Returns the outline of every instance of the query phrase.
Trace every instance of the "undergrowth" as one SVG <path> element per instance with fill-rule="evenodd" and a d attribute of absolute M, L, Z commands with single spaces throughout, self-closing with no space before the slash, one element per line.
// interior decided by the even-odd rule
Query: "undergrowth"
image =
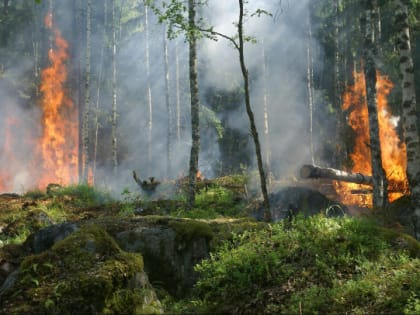
<path fill-rule="evenodd" d="M 264 230 L 244 232 L 235 236 L 232 242 L 227 242 L 208 258 L 195 267 L 200 276 L 195 288 L 195 296 L 187 301 L 174 303 L 174 312 L 181 310 L 186 313 L 190 311 L 221 314 L 227 313 L 262 314 L 329 314 L 334 313 L 399 314 L 408 313 L 419 308 L 420 276 L 420 245 L 414 240 L 409 240 L 416 244 L 417 251 L 409 251 L 395 240 L 390 240 L 383 230 L 369 220 L 352 218 L 330 219 L 320 216 L 305 219 L 299 217 L 291 223 L 278 223 L 270 225 Z"/>

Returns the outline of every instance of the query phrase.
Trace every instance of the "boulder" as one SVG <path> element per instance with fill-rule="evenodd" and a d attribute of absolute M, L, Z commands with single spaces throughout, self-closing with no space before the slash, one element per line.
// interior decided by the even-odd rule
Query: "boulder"
<path fill-rule="evenodd" d="M 25 242 L 24 246 L 34 253 L 37 254 L 42 252 L 52 247 L 56 243 L 64 239 L 71 234 L 80 228 L 74 223 L 68 222 L 64 222 L 66 223 L 57 224 L 46 227 L 30 235 Z"/>
<path fill-rule="evenodd" d="M 0 304 L 1 314 L 64 314 L 162 314 L 163 310 L 143 268 L 143 257 L 137 253 L 130 253 L 123 251 L 106 231 L 94 225 L 86 225 L 41 253 L 25 257 L 14 277 L 13 282 L 8 284 L 1 294 Z"/>
<path fill-rule="evenodd" d="M 115 239 L 122 249 L 131 252 L 136 252 L 141 253 L 144 259 L 145 266 L 145 270 L 153 283 L 157 283 L 171 294 L 178 297 L 185 296 L 192 287 L 196 280 L 197 276 L 194 270 L 194 266 L 209 255 L 209 242 L 212 237 L 212 231 L 209 225 L 203 222 L 192 220 L 170 219 L 163 219 L 151 225 L 147 224 L 147 220 L 137 220 L 135 224 L 125 230 L 114 233 Z"/>

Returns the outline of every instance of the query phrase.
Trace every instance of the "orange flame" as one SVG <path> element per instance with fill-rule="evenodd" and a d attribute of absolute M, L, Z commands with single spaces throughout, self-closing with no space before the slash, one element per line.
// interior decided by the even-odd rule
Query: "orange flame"
<path fill-rule="evenodd" d="M 41 102 L 43 131 L 39 147 L 42 157 L 42 166 L 43 170 L 39 184 L 40 187 L 44 187 L 52 182 L 64 185 L 77 182 L 78 178 L 78 114 L 74 105 L 68 96 L 65 87 L 67 76 L 66 62 L 68 58 L 68 44 L 62 36 L 59 30 L 55 28 L 52 22 L 52 15 L 50 12 L 45 19 L 45 24 L 53 33 L 55 38 L 53 44 L 48 53 L 48 57 L 50 62 L 50 66 L 43 70 L 41 75 L 42 81 L 40 88 L 43 95 Z"/>
<path fill-rule="evenodd" d="M 387 101 L 387 97 L 393 88 L 393 84 L 388 78 L 377 73 L 377 90 L 378 116 L 381 150 L 382 163 L 388 182 L 389 202 L 409 193 L 408 182 L 406 175 L 406 150 L 405 143 L 401 142 L 396 131 L 396 125 L 399 119 L 392 116 Z M 355 140 L 353 151 L 350 155 L 353 165 L 351 169 L 352 172 L 359 172 L 368 175 L 372 175 L 371 159 L 368 112 L 366 99 L 365 78 L 363 72 L 355 72 L 354 75 L 355 82 L 353 86 L 348 87 L 343 97 L 343 110 L 349 111 L 348 119 L 348 123 L 354 132 Z M 336 191 L 343 197 L 341 201 L 347 204 L 366 206 L 372 206 L 372 194 L 363 193 L 359 194 L 352 193 L 352 191 L 367 191 L 372 190 L 370 186 L 362 185 L 351 183 L 335 182 Z"/>

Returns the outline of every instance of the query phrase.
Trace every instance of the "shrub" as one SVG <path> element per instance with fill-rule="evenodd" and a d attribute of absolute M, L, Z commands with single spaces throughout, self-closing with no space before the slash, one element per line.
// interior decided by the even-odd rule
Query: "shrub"
<path fill-rule="evenodd" d="M 420 291 L 420 269 L 419 250 L 415 253 L 393 246 L 385 232 L 369 220 L 352 218 L 330 219 L 320 216 L 306 218 L 299 217 L 290 224 L 280 223 L 269 225 L 266 229 L 237 235 L 232 242 L 227 242 L 208 259 L 201 262 L 196 268 L 200 276 L 196 286 L 196 294 L 204 303 L 208 312 L 219 313 L 272 313 L 287 314 L 294 313 L 311 314 L 342 313 L 400 313 L 418 307 L 418 298 L 412 294 Z"/>

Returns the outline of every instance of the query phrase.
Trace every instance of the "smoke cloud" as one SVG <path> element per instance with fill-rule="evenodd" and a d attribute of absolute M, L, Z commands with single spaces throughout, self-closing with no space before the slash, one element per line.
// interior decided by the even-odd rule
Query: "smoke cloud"
<path fill-rule="evenodd" d="M 168 46 L 169 102 L 172 112 L 172 120 L 168 121 L 163 48 L 166 29 L 149 9 L 149 35 L 150 76 L 147 75 L 146 42 L 143 4 L 133 2 L 133 10 L 137 5 L 138 17 L 132 20 L 118 8 L 117 59 L 118 149 L 119 172 L 117 177 L 112 175 L 111 138 L 112 83 L 110 38 L 104 34 L 111 31 L 103 26 L 105 20 L 111 21 L 110 8 L 105 8 L 103 0 L 92 4 L 92 46 L 90 99 L 90 145 L 94 144 L 96 125 L 96 113 L 99 121 L 95 184 L 113 189 L 118 193 L 123 189 L 139 190 L 131 176 L 133 169 L 143 178 L 172 179 L 187 175 L 191 142 L 190 129 L 188 63 L 188 47 L 183 37 L 165 41 Z M 258 41 L 254 44 L 247 43 L 245 54 L 251 81 L 252 104 L 264 152 L 271 150 L 272 170 L 277 177 L 292 175 L 298 165 L 309 160 L 307 86 L 306 80 L 308 36 L 308 1 L 282 1 L 260 0 L 247 4 L 248 14 L 263 8 L 273 16 L 247 17 L 244 27 L 245 33 Z M 1 190 L 22 192 L 35 187 L 36 179 L 31 177 L 33 165 L 28 161 L 33 146 L 28 143 L 35 140 L 42 132 L 40 109 L 36 104 L 42 95 L 37 95 L 34 88 L 25 99 L 12 83 L 12 77 L 34 79 L 35 68 L 47 66 L 48 38 L 41 23 L 38 19 L 35 26 L 22 31 L 16 40 L 23 38 L 38 44 L 36 58 L 29 44 L 27 57 L 5 69 L 0 85 L 2 156 L 0 160 L 1 178 Z M 237 52 L 231 43 L 221 38 L 217 41 L 202 39 L 198 45 L 201 104 L 211 109 L 208 96 L 211 91 L 234 93 L 243 87 Z M 56 2 L 54 10 L 56 24 L 70 45 L 68 67 L 70 74 L 67 86 L 72 100 L 82 108 L 84 100 L 85 46 L 85 8 L 78 9 L 74 1 Z M 235 24 L 238 19 L 238 5 L 236 1 L 208 0 L 208 6 L 199 10 L 204 20 L 218 32 L 235 37 Z M 199 167 L 206 177 L 218 176 L 216 163 L 222 157 L 217 131 L 211 124 L 204 124 L 202 129 L 201 150 Z M 254 161 L 252 140 L 249 133 L 249 122 L 244 110 L 243 99 L 240 106 L 215 113 L 218 118 L 229 128 L 245 135 L 248 140 L 250 159 Z M 150 85 L 152 98 L 152 144 L 149 148 L 149 118 L 148 81 Z M 269 143 L 264 136 L 264 98 L 268 100 Z M 171 162 L 167 165 L 167 140 L 169 123 L 171 128 Z M 41 17 L 47 12 L 47 4 L 35 7 L 36 16 Z M 14 143 L 8 147 L 7 138 L 11 130 Z M 8 122 L 10 117 L 18 117 L 18 125 Z"/>

